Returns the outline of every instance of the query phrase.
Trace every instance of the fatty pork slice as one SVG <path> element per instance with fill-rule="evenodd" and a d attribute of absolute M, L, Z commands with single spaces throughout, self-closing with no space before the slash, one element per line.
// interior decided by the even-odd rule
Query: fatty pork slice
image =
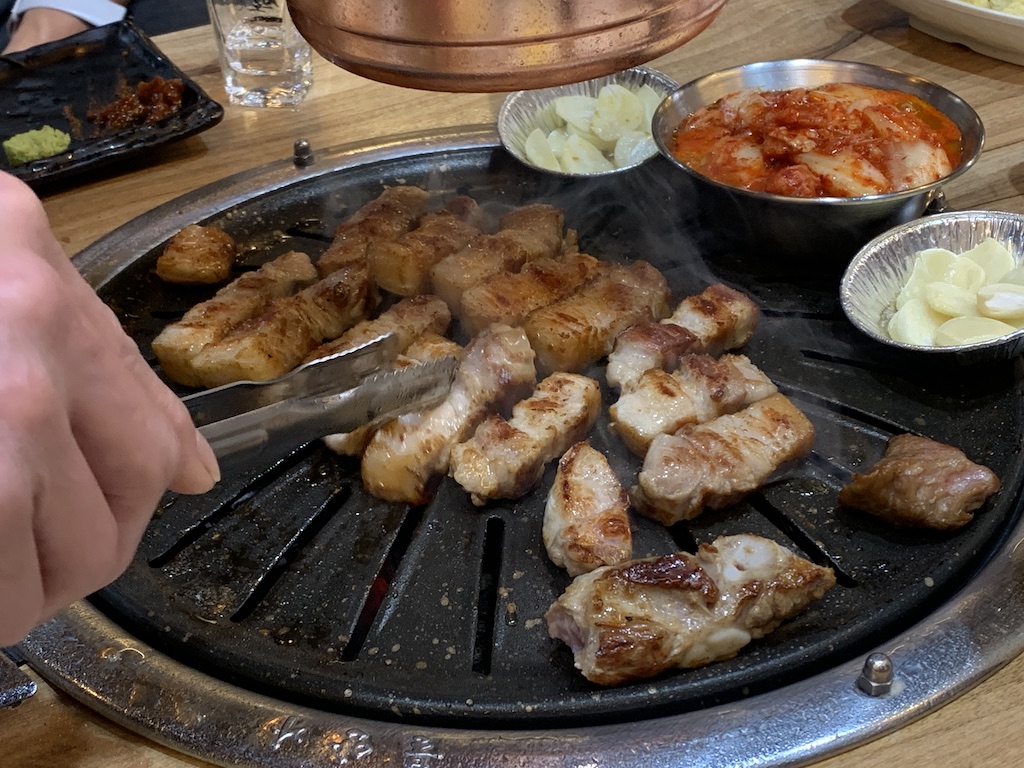
<path fill-rule="evenodd" d="M 749 296 L 723 284 L 717 283 L 709 286 L 700 293 L 683 299 L 669 317 L 662 322 L 678 325 L 694 333 L 699 339 L 705 353 L 716 356 L 724 351 L 737 349 L 745 345 L 752 337 L 760 316 L 760 310 Z"/>
<path fill-rule="evenodd" d="M 463 293 L 473 286 L 481 284 L 495 275 L 509 271 L 518 271 L 523 265 L 536 259 L 556 257 L 564 251 L 564 211 L 546 204 L 533 204 L 514 209 L 503 215 L 499 221 L 499 230 L 493 234 L 480 234 L 462 249 L 441 259 L 431 270 L 431 291 L 444 299 L 453 313 L 457 317 Z"/>
<path fill-rule="evenodd" d="M 393 368 L 405 368 L 449 356 L 460 358 L 464 349 L 456 342 L 436 333 L 428 332 L 411 342 L 404 353 L 398 355 L 392 363 Z M 325 436 L 323 440 L 327 448 L 341 455 L 352 456 L 361 456 L 378 426 L 367 424 L 347 433 L 337 433 Z"/>
<path fill-rule="evenodd" d="M 373 318 L 360 321 L 337 338 L 318 346 L 305 358 L 306 362 L 357 348 L 387 333 L 395 334 L 397 351 L 401 353 L 416 339 L 427 333 L 445 334 L 452 319 L 447 306 L 438 296 L 421 295 L 402 299 Z"/>
<path fill-rule="evenodd" d="M 276 300 L 263 314 L 242 323 L 220 340 L 206 346 L 192 361 L 205 387 L 214 387 L 238 381 L 266 381 L 280 376 L 296 367 L 316 348 L 327 339 L 333 339 L 369 315 L 376 307 L 379 296 L 370 276 L 367 262 L 363 260 L 348 264 L 296 294 Z"/>
<path fill-rule="evenodd" d="M 566 297 L 597 275 L 605 266 L 593 256 L 573 251 L 556 258 L 540 258 L 526 264 L 517 272 L 503 272 L 492 277 L 482 284 L 471 287 L 462 294 L 458 318 L 465 333 L 475 334 L 493 323 L 520 325 L 532 311 Z"/>
<path fill-rule="evenodd" d="M 911 434 L 899 434 L 889 440 L 884 457 L 866 474 L 858 474 L 839 492 L 839 500 L 844 506 L 866 512 L 895 526 L 952 530 L 962 527 L 973 519 L 973 512 L 982 506 L 988 497 L 1000 489 L 1000 480 L 988 467 L 972 462 L 960 449 L 931 439 Z"/>
<path fill-rule="evenodd" d="M 581 375 L 568 373 L 554 373 L 541 381 L 531 396 L 515 404 L 509 421 L 494 413 L 484 419 L 470 439 L 452 448 L 449 474 L 470 494 L 473 504 L 481 506 L 491 499 L 514 499 L 523 496 L 541 482 L 546 465 L 584 437 L 598 417 L 602 405 L 599 382 Z"/>
<path fill-rule="evenodd" d="M 409 231 L 426 211 L 429 197 L 426 191 L 416 187 L 403 185 L 387 188 L 376 198 L 363 205 L 349 218 L 336 227 L 333 240 L 317 260 L 317 267 L 321 277 L 325 277 L 346 264 L 366 258 L 371 242 L 392 240 Z"/>
<path fill-rule="evenodd" d="M 612 427 L 632 453 L 642 457 L 646 454 L 652 440 L 659 434 L 674 433 L 685 424 L 704 423 L 722 415 L 732 413 L 777 392 L 775 384 L 746 357 L 727 353 L 716 359 L 708 355 L 684 355 L 678 369 L 671 373 L 655 368 L 647 370 L 631 390 L 621 395 L 609 409 Z"/>
<path fill-rule="evenodd" d="M 549 635 L 566 643 L 573 650 L 575 665 L 590 682 L 609 686 L 649 678 L 671 669 L 695 668 L 733 657 L 754 638 L 759 640 L 824 596 L 836 583 L 832 569 L 816 565 L 768 539 L 749 534 L 718 537 L 709 545 L 701 543 L 695 555 L 682 552 L 599 568 L 576 578 L 546 613 Z"/>
<path fill-rule="evenodd" d="M 264 311 L 274 299 L 286 296 L 315 282 L 317 278 L 316 269 L 306 254 L 292 251 L 264 264 L 254 272 L 245 273 L 217 291 L 213 297 L 190 308 L 181 319 L 166 326 L 152 342 L 152 349 L 165 374 L 176 383 L 199 388 L 203 383 L 199 373 L 193 365 L 194 358 L 204 347 L 223 338 L 232 328 Z"/>
<path fill-rule="evenodd" d="M 636 386 L 642 375 L 650 369 L 667 370 L 676 369 L 683 354 L 701 352 L 704 348 L 697 336 L 689 330 L 675 324 L 660 322 L 644 322 L 631 326 L 616 337 L 613 348 L 609 354 L 606 369 L 606 380 L 609 386 L 626 393 Z"/>
<path fill-rule="evenodd" d="M 537 354 L 539 368 L 544 372 L 559 371 L 580 372 L 612 351 L 615 338 L 629 326 L 666 316 L 669 310 L 669 290 L 665 278 L 655 267 L 644 261 L 636 261 L 629 265 L 613 265 L 568 297 L 534 311 L 527 317 L 524 326 Z"/>
<path fill-rule="evenodd" d="M 480 422 L 492 411 L 506 411 L 511 405 L 529 394 L 536 384 L 535 355 L 522 329 L 496 325 L 476 336 L 468 344 L 449 394 L 443 402 L 427 410 L 405 414 L 381 426 L 367 445 L 362 457 L 362 476 L 365 488 L 377 498 L 420 505 L 428 502 L 436 484 L 447 473 L 452 448 L 469 436 Z"/>
<path fill-rule="evenodd" d="M 228 280 L 238 252 L 237 244 L 231 236 L 218 227 L 192 224 L 183 228 L 170 239 L 156 262 L 156 275 L 166 282 L 178 284 L 217 284 Z"/>
<path fill-rule="evenodd" d="M 785 463 L 805 457 L 812 450 L 815 434 L 813 426 L 804 414 L 784 395 L 776 393 L 733 414 L 724 415 L 704 424 L 686 425 L 674 434 L 659 435 L 651 443 L 638 478 L 638 485 L 631 490 L 631 499 L 638 511 L 667 525 L 697 517 L 705 508 L 719 509 L 734 503 L 761 486 Z"/>
<path fill-rule="evenodd" d="M 632 558 L 632 533 L 629 516 L 629 502 L 626 492 L 605 456 L 586 441 L 580 441 L 569 448 L 560 458 L 555 478 L 547 497 L 543 520 L 542 537 L 547 552 L 553 563 L 566 569 L 569 575 L 574 577 L 602 566 L 623 564 Z"/>
<path fill-rule="evenodd" d="M 484 217 L 477 202 L 467 196 L 456 196 L 443 209 L 425 214 L 414 229 L 391 240 L 372 240 L 366 251 L 374 279 L 381 288 L 396 295 L 409 296 L 427 293 L 430 288 L 430 271 L 439 260 L 465 247 L 484 227 Z"/>

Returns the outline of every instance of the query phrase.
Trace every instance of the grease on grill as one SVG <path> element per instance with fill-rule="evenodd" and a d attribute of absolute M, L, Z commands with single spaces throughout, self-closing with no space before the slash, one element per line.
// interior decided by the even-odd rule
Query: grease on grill
<path fill-rule="evenodd" d="M 134 87 L 122 82 L 117 98 L 113 101 L 100 107 L 88 110 L 86 117 L 88 121 L 102 130 L 110 130 L 114 131 L 156 123 L 176 113 L 181 109 L 183 101 L 184 83 L 180 78 L 165 79 L 157 75 L 152 80 L 140 82 Z"/>

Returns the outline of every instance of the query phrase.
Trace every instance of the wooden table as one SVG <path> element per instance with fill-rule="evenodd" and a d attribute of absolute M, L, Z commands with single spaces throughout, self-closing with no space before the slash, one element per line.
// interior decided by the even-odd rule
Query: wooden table
<path fill-rule="evenodd" d="M 875 63 L 918 74 L 960 94 L 980 113 L 987 131 L 987 143 L 979 164 L 945 190 L 953 208 L 987 208 L 1024 213 L 1024 69 L 934 39 L 909 27 L 905 14 L 882 0 L 732 0 L 711 27 L 692 42 L 651 64 L 682 82 L 716 69 L 759 60 L 804 57 L 843 59 Z M 317 59 L 312 94 L 298 110 L 262 111 L 228 107 L 223 123 L 200 135 L 157 150 L 146 158 L 119 165 L 83 185 L 54 193 L 43 200 L 56 232 L 69 254 L 74 254 L 100 236 L 164 202 L 233 173 L 291 155 L 294 139 L 305 138 L 316 148 L 441 127 L 493 122 L 503 95 L 454 95 L 412 91 L 366 81 Z M 821 768 L 863 768 L 890 763 L 910 767 L 1008 765 L 1019 750 L 1017 734 L 1024 720 L 1024 657 L 1020 657 L 970 692 L 936 712 L 881 739 L 820 763 Z M 38 694 L 17 708 L 0 712 L 0 768 L 179 768 L 206 764 L 163 749 L 99 717 L 41 682 Z M 216 99 L 226 104 L 210 29 L 199 28 L 156 38 L 162 50 Z"/>

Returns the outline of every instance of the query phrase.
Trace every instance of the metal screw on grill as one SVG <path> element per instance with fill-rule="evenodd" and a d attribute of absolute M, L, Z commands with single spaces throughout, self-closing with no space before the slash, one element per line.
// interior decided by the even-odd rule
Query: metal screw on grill
<path fill-rule="evenodd" d="M 871 696 L 880 696 L 889 692 L 892 688 L 893 670 L 892 660 L 885 653 L 872 653 L 866 659 L 861 673 L 857 681 L 858 689 Z"/>
<path fill-rule="evenodd" d="M 311 165 L 314 161 L 314 154 L 310 142 L 306 139 L 297 139 L 294 144 L 293 159 L 295 166 L 303 167 Z"/>

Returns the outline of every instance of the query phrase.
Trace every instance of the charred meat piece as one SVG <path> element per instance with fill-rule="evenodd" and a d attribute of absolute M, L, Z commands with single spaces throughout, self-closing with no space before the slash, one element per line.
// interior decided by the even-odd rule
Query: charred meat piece
<path fill-rule="evenodd" d="M 318 346 L 306 357 L 305 362 L 354 349 L 387 333 L 393 333 L 397 338 L 397 351 L 402 352 L 415 340 L 426 333 L 444 334 L 448 329 L 451 319 L 447 305 L 435 295 L 420 295 L 400 300 L 374 318 L 360 321 L 337 338 Z"/>
<path fill-rule="evenodd" d="M 470 435 L 479 423 L 492 411 L 505 411 L 532 391 L 536 383 L 535 356 L 522 329 L 496 325 L 473 338 L 467 346 L 449 394 L 442 403 L 424 411 L 405 414 L 381 426 L 371 439 L 363 454 L 361 469 L 364 485 L 368 491 L 379 498 L 419 505 L 428 502 L 436 483 L 447 473 L 452 448 Z"/>
<path fill-rule="evenodd" d="M 839 492 L 839 500 L 842 505 L 865 512 L 900 527 L 912 527 L 952 530 L 962 527 L 973 519 L 973 512 L 983 505 L 986 499 L 1000 489 L 1000 481 L 989 468 L 971 461 L 959 449 L 931 439 L 910 434 L 899 434 L 890 439 L 884 456 L 868 473 L 855 475 L 852 481 Z"/>
<path fill-rule="evenodd" d="M 577 374 L 555 373 L 542 380 L 531 396 L 513 405 L 511 418 L 507 421 L 498 415 L 490 415 L 478 426 L 472 438 L 454 447 L 451 454 L 450 475 L 470 494 L 473 504 L 480 506 L 491 498 L 514 499 L 527 493 L 540 483 L 546 465 L 584 437 L 599 415 L 601 404 L 600 385 L 594 380 Z"/>
<path fill-rule="evenodd" d="M 519 326 L 531 312 L 568 296 L 598 274 L 604 267 L 600 261 L 591 256 L 573 251 L 558 258 L 540 258 L 525 264 L 519 272 L 503 272 L 494 276 L 482 284 L 471 287 L 463 293 L 459 313 L 459 320 L 464 331 L 470 334 L 476 334 L 494 322 Z"/>
<path fill-rule="evenodd" d="M 771 540 L 748 534 L 719 537 L 711 545 L 701 544 L 695 556 L 682 552 L 597 569 L 577 577 L 546 613 L 549 635 L 566 643 L 573 651 L 576 666 L 588 680 L 601 685 L 616 685 L 653 676 L 674 668 L 694 668 L 733 657 L 753 639 L 762 638 L 821 598 L 836 583 L 833 571 L 800 557 Z"/>
<path fill-rule="evenodd" d="M 618 335 L 630 326 L 662 317 L 668 313 L 669 290 L 665 278 L 655 267 L 644 261 L 636 261 L 629 265 L 609 265 L 608 269 L 568 297 L 532 312 L 525 321 L 524 326 L 537 354 L 539 367 L 544 371 L 581 371 L 610 352 Z"/>
<path fill-rule="evenodd" d="M 218 227 L 192 224 L 186 226 L 170 239 L 156 262 L 156 273 L 159 278 L 169 283 L 182 284 L 217 284 L 228 280 L 239 249 L 233 238 Z"/>
<path fill-rule="evenodd" d="M 265 381 L 283 375 L 298 365 L 316 348 L 326 340 L 335 338 L 356 323 L 364 319 L 377 307 L 378 293 L 370 277 L 368 263 L 363 261 L 350 263 L 294 295 L 278 299 L 262 314 L 238 325 L 223 338 L 206 346 L 193 359 L 193 365 L 205 387 L 214 387 L 237 381 Z"/>
<path fill-rule="evenodd" d="M 403 353 L 398 355 L 392 364 L 394 368 L 403 368 L 424 363 L 448 356 L 461 358 L 464 349 L 453 341 L 436 333 L 428 331 L 410 343 Z M 378 426 L 371 424 L 367 424 L 347 433 L 339 433 L 328 435 L 322 438 L 327 448 L 341 455 L 358 456 L 362 454 Z"/>
<path fill-rule="evenodd" d="M 444 299 L 454 314 L 458 314 L 463 293 L 473 286 L 481 284 L 495 275 L 508 271 L 517 271 L 526 263 L 541 258 L 552 258 L 562 253 L 564 244 L 563 238 L 564 214 L 562 210 L 546 204 L 533 204 L 514 209 L 501 217 L 498 231 L 493 234 L 482 234 L 473 239 L 465 248 L 442 259 L 431 269 L 431 291 Z"/>
<path fill-rule="evenodd" d="M 733 414 L 721 416 L 705 424 L 687 425 L 674 434 L 659 435 L 652 442 L 644 460 L 637 486 L 631 490 L 631 498 L 638 511 L 667 525 L 696 518 L 706 506 L 717 510 L 736 502 L 765 483 L 771 475 L 785 463 L 805 457 L 813 447 L 815 431 L 807 417 L 784 395 L 776 393 Z"/>
<path fill-rule="evenodd" d="M 601 566 L 622 564 L 632 558 L 632 534 L 629 516 L 629 504 L 626 492 L 603 454 L 595 449 L 585 440 L 572 445 L 560 458 L 554 482 L 547 497 L 543 521 L 542 538 L 550 559 L 574 577 Z"/>
<path fill-rule="evenodd" d="M 469 197 L 459 196 L 452 200 L 441 210 L 425 214 L 414 229 L 391 240 L 374 240 L 369 243 L 367 254 L 374 279 L 381 288 L 397 295 L 406 296 L 427 293 L 430 287 L 430 269 L 443 258 L 463 248 L 479 234 L 484 225 L 484 218 L 478 204 Z"/>
<path fill-rule="evenodd" d="M 704 352 L 717 357 L 722 351 L 737 349 L 746 344 L 752 336 L 760 316 L 760 311 L 755 303 L 743 293 L 719 283 L 709 286 L 699 294 L 683 299 L 672 313 L 664 322 L 678 325 L 694 333 L 700 341 Z"/>
<path fill-rule="evenodd" d="M 674 433 L 684 425 L 709 421 L 721 415 L 735 412 L 776 392 L 775 384 L 743 355 L 724 354 L 718 359 L 705 355 L 686 355 L 682 357 L 679 368 L 671 374 L 655 367 L 646 371 L 632 390 L 624 393 L 609 409 L 612 427 L 632 452 L 641 457 L 645 455 L 653 439 L 660 434 Z"/>
<path fill-rule="evenodd" d="M 613 349 L 609 354 L 606 370 L 606 380 L 609 386 L 628 392 L 636 385 L 643 373 L 650 369 L 669 370 L 676 368 L 682 355 L 689 353 L 700 353 L 704 348 L 694 332 L 675 324 L 662 322 L 645 322 L 631 326 L 616 337 Z"/>
<path fill-rule="evenodd" d="M 235 326 L 263 312 L 274 299 L 286 296 L 315 282 L 318 273 L 307 255 L 293 250 L 263 265 L 256 271 L 244 274 L 219 290 L 213 297 L 190 308 L 181 319 L 166 326 L 152 342 L 152 348 L 165 374 L 174 381 L 187 386 L 200 387 L 203 383 L 193 364 L 194 357 L 206 346 L 224 337 Z"/>
<path fill-rule="evenodd" d="M 335 229 L 334 239 L 317 260 L 317 265 L 320 275 L 324 277 L 351 261 L 365 259 L 371 242 L 392 240 L 409 231 L 426 211 L 429 195 L 425 190 L 410 186 L 389 187 L 378 197 L 364 205 Z"/>

